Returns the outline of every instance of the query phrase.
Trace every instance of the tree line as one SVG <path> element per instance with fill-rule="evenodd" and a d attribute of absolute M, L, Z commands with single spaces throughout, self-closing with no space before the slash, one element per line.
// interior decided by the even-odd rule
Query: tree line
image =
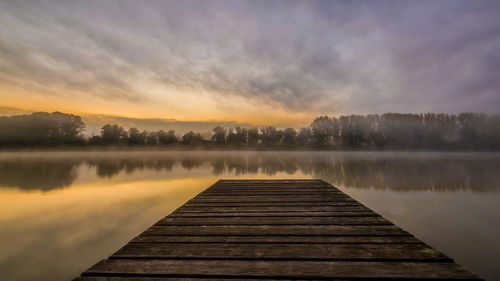
<path fill-rule="evenodd" d="M 85 144 L 85 140 L 82 134 L 85 128 L 85 124 L 79 116 L 57 112 L 51 113 L 41 112 L 38 112 L 27 115 L 5 116 L 0 116 L 0 147 L 17 146 L 58 145 L 81 145 Z"/>
<path fill-rule="evenodd" d="M 196 147 L 210 149 L 282 149 L 286 150 L 299 149 L 321 149 L 412 150 L 500 150 L 500 116 L 472 113 L 462 113 L 458 115 L 438 114 L 431 113 L 417 114 L 388 113 L 380 115 L 349 115 L 337 117 L 322 116 L 315 118 L 309 126 L 298 129 L 290 128 L 281 129 L 271 126 L 259 128 L 248 128 L 242 127 L 228 128 L 216 127 L 212 129 L 210 138 L 205 138 L 199 133 L 190 131 L 181 135 L 172 130 L 147 131 L 134 128 L 126 129 L 116 124 L 107 124 L 102 127 L 99 135 L 84 137 L 85 124 L 79 116 L 57 112 L 51 113 L 38 112 L 32 114 L 7 117 L 0 117 L 0 147 L 72 145 L 89 146 L 152 146 L 177 148 L 186 147 Z"/>

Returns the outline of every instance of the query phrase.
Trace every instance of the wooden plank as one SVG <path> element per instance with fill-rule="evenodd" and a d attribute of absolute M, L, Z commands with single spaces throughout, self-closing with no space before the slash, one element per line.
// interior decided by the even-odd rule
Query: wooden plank
<path fill-rule="evenodd" d="M 253 197 L 245 196 L 246 197 L 241 196 L 239 197 L 227 196 L 218 198 L 216 197 L 198 197 L 189 201 L 189 203 L 203 203 L 208 202 L 229 203 L 252 202 L 256 203 L 265 202 L 323 202 L 327 201 L 332 202 L 355 202 L 354 199 L 348 197 L 342 196 L 278 196 L 257 196 Z"/>
<path fill-rule="evenodd" d="M 213 202 L 191 203 L 189 202 L 185 204 L 185 206 L 192 207 L 242 207 L 246 206 L 261 207 L 268 207 L 275 206 L 279 207 L 296 206 L 360 206 L 359 202 L 353 201 L 334 201 L 336 202 L 328 201 L 322 201 L 320 202 L 240 202 L 242 203 L 237 202 L 231 203 L 217 202 Z"/>
<path fill-rule="evenodd" d="M 210 188 L 210 190 L 242 190 L 246 191 L 257 190 L 292 190 L 290 191 L 299 190 L 329 190 L 336 191 L 340 190 L 328 185 L 285 185 L 287 184 L 279 185 L 272 185 L 266 184 L 264 185 L 248 184 L 246 185 L 225 185 L 219 186 L 215 185 Z"/>
<path fill-rule="evenodd" d="M 185 206 L 188 207 L 283 207 L 306 206 L 315 206 L 319 207 L 338 206 L 360 206 L 362 205 L 355 201 L 349 202 L 350 201 L 344 202 L 330 202 L 327 201 L 323 202 L 248 202 L 236 203 L 238 202 L 230 203 L 204 202 L 202 203 L 186 203 Z"/>
<path fill-rule="evenodd" d="M 406 236 L 410 234 L 395 226 L 345 226 L 333 225 L 329 226 L 319 225 L 288 225 L 284 226 L 280 225 L 260 226 L 231 225 L 229 226 L 153 226 L 146 230 L 142 235 L 285 235 L 308 235 L 313 236 L 317 235 L 340 236 Z"/>
<path fill-rule="evenodd" d="M 338 194 L 343 194 L 340 190 L 329 187 L 251 187 L 241 188 L 235 187 L 213 188 L 213 187 L 203 191 L 203 194 L 208 193 L 232 192 L 252 193 L 255 192 L 287 192 L 291 193 L 300 192 L 320 192 Z"/>
<path fill-rule="evenodd" d="M 320 183 L 322 184 L 327 183 L 320 179 L 252 179 L 246 179 L 242 178 L 240 179 L 221 179 L 216 182 L 216 184 L 221 183 L 270 183 L 291 182 L 295 182 L 302 183 L 300 182 L 313 183 Z"/>
<path fill-rule="evenodd" d="M 323 196 L 327 195 L 336 196 L 346 196 L 346 195 L 338 192 L 330 191 L 301 190 L 300 191 L 280 190 L 257 190 L 253 191 L 223 190 L 207 190 L 198 196 L 240 196 L 244 195 L 249 196 L 266 196 L 270 195 L 281 196 L 298 196 L 302 195 L 307 196 L 307 195 L 312 196 Z"/>
<path fill-rule="evenodd" d="M 266 187 L 272 188 L 277 187 L 284 187 L 284 186 L 292 188 L 298 187 L 309 188 L 330 188 L 334 189 L 336 188 L 327 183 L 314 183 L 310 182 L 298 183 L 279 183 L 275 182 L 259 183 L 247 183 L 241 182 L 243 183 L 216 183 L 211 186 L 213 188 L 222 188 L 237 187 L 241 188 Z"/>
<path fill-rule="evenodd" d="M 272 212 L 182 212 L 176 211 L 168 216 L 169 218 L 186 217 L 229 217 L 227 218 L 236 217 L 272 217 L 276 218 L 291 217 L 381 217 L 377 213 L 370 211 L 348 212 L 350 211 L 324 212 L 284 212 L 280 211 Z"/>
<path fill-rule="evenodd" d="M 425 279 L 452 278 L 466 280 L 476 280 L 477 278 L 455 263 L 419 262 L 363 262 L 341 261 L 257 261 L 235 260 L 174 260 L 108 259 L 100 262 L 85 272 L 83 275 L 110 275 L 117 274 L 129 276 L 142 275 L 166 277 L 170 276 L 181 277 L 223 277 L 254 278 L 258 277 L 283 278 L 363 278 L 382 279 L 386 278 Z"/>
<path fill-rule="evenodd" d="M 370 211 L 367 207 L 360 205 L 347 205 L 313 206 L 246 206 L 232 206 L 228 207 L 212 206 L 205 206 L 201 207 L 197 206 L 190 206 L 184 205 L 177 209 L 174 213 L 187 212 L 267 212 L 265 213 L 274 212 L 306 212 L 304 211 L 313 212 L 324 212 L 347 211 L 351 212 L 358 211 Z"/>
<path fill-rule="evenodd" d="M 282 197 L 289 198 L 326 198 L 330 199 L 341 198 L 346 198 L 353 199 L 345 194 L 338 194 L 326 192 L 315 192 L 317 193 L 303 194 L 296 194 L 292 193 L 275 195 L 269 194 L 261 195 L 253 193 L 247 193 L 245 197 L 246 198 L 258 200 L 260 199 L 264 199 L 268 197 L 277 198 L 284 198 Z M 215 195 L 205 194 L 201 194 L 195 197 L 197 199 L 241 199 L 242 196 L 234 196 L 226 194 L 222 194 Z"/>
<path fill-rule="evenodd" d="M 237 187 L 213 187 L 203 192 L 213 192 L 226 192 L 224 191 L 233 192 L 257 192 L 261 191 L 278 192 L 303 192 L 307 191 L 312 192 L 323 192 L 340 193 L 339 189 L 335 189 L 330 187 L 292 187 L 288 186 L 272 187 L 261 187 L 252 186 L 246 187 L 241 188 Z"/>
<path fill-rule="evenodd" d="M 214 196 L 240 196 L 244 195 L 249 196 L 307 196 L 329 196 L 346 197 L 350 198 L 351 197 L 343 193 L 331 191 L 302 190 L 297 191 L 283 190 L 256 190 L 254 191 L 250 190 L 246 191 L 230 190 L 206 190 L 198 195 L 197 197 Z"/>
<path fill-rule="evenodd" d="M 262 185 L 250 184 L 245 185 L 228 185 L 218 186 L 216 185 L 212 186 L 210 190 L 243 190 L 247 191 L 254 190 L 308 190 L 339 190 L 327 185 L 291 185 L 287 184 L 277 185 L 272 185 L 266 184 Z"/>
<path fill-rule="evenodd" d="M 319 179 L 252 179 L 247 179 L 241 178 L 243 179 L 221 179 L 216 182 L 219 183 L 244 183 L 248 182 L 255 183 L 263 182 L 265 183 L 272 182 L 270 183 L 289 182 L 299 182 L 316 183 L 314 182 L 321 183 L 325 183 L 323 180 Z"/>
<path fill-rule="evenodd" d="M 266 194 L 262 195 L 254 193 L 246 193 L 245 197 L 257 200 L 262 199 L 268 197 L 279 198 L 283 198 L 283 197 L 287 198 L 291 197 L 292 198 L 299 198 L 297 197 L 306 198 L 327 198 L 331 199 L 340 198 L 346 198 L 353 199 L 345 194 L 338 194 L 327 192 L 314 192 L 316 193 L 304 194 L 289 193 L 287 194 L 279 194 L 275 195 L 271 194 Z M 234 196 L 226 193 L 222 193 L 216 195 L 204 194 L 200 194 L 192 199 L 241 199 L 242 195 Z"/>
<path fill-rule="evenodd" d="M 311 196 L 316 196 L 320 197 L 325 196 L 325 197 L 331 195 L 326 193 L 322 194 L 314 193 L 316 194 L 308 193 L 302 193 L 294 194 L 284 193 L 268 192 L 266 193 L 262 192 L 260 193 L 254 193 L 251 195 L 266 197 L 290 197 Z M 251 196 L 247 193 L 231 193 L 227 193 L 215 194 L 205 195 L 202 196 L 206 196 L 216 197 L 220 196 L 229 196 L 237 198 L 238 197 L 246 197 Z"/>
<path fill-rule="evenodd" d="M 271 188 L 279 188 L 283 187 L 298 188 L 328 188 L 337 189 L 331 185 L 327 183 L 312 183 L 308 182 L 300 183 L 279 183 L 269 182 L 267 183 L 216 183 L 211 186 L 212 189 L 221 188 L 262 188 L 266 187 Z"/>
<path fill-rule="evenodd" d="M 348 198 L 353 199 L 345 194 L 338 194 L 327 192 L 314 192 L 316 193 L 302 194 L 297 194 L 293 193 L 274 195 L 270 195 L 268 194 L 264 195 L 260 195 L 253 193 L 246 193 L 245 198 L 253 199 L 257 200 L 269 197 L 278 198 L 309 198 L 333 198 L 331 199 L 340 198 Z M 230 195 L 223 193 L 215 195 L 205 194 L 200 194 L 192 199 L 241 199 L 242 196 L 236 196 Z"/>
<path fill-rule="evenodd" d="M 236 217 L 228 218 L 222 217 L 201 218 L 179 217 L 167 217 L 155 224 L 156 226 L 167 225 L 184 225 L 186 226 L 191 225 L 195 226 L 210 225 L 394 225 L 382 217 L 280 217 L 276 218 L 262 217 Z"/>
<path fill-rule="evenodd" d="M 186 236 L 173 236 L 175 235 L 163 236 L 141 235 L 133 239 L 130 243 L 264 243 L 277 243 L 281 244 L 286 243 L 292 243 L 297 244 L 301 243 L 308 244 L 324 244 L 328 243 L 343 244 L 421 244 L 422 242 L 414 237 L 410 236 L 306 236 L 267 236 L 263 235 L 257 236 L 198 236 L 194 235 Z"/>
<path fill-rule="evenodd" d="M 85 276 L 83 277 L 79 277 L 73 280 L 76 281 L 169 281 L 173 280 L 190 281 L 232 281 L 236 280 L 257 281 L 267 280 L 268 281 L 283 281 L 283 279 L 267 278 L 262 278 L 260 277 L 256 279 L 252 278 L 236 278 L 232 277 L 226 278 L 220 277 L 222 278 L 206 277 L 208 278 L 200 277 L 196 277 L 192 278 L 188 277 L 149 277 L 141 276 L 143 277 L 133 276 Z M 312 280 L 325 280 L 323 279 L 292 279 L 296 281 L 305 280 L 311 281 Z M 337 281 L 352 281 L 352 279 L 334 279 Z"/>
<path fill-rule="evenodd" d="M 164 277 L 126 276 L 86 276 L 82 277 L 78 277 L 73 281 L 169 281 L 173 280 L 188 281 L 234 281 L 236 278 L 215 278 L 207 277 L 209 278 L 197 277 L 192 278 L 188 277 Z M 258 281 L 266 280 L 271 281 L 275 281 L 279 280 L 281 281 L 284 279 L 264 278 L 253 279 L 251 278 L 239 278 L 235 280 Z M 341 280 L 340 281 L 351 281 L 353 280 Z M 293 279 L 296 280 L 302 280 L 300 279 Z M 310 278 L 305 280 L 311 280 Z M 334 280 L 339 281 L 339 279 Z"/>
<path fill-rule="evenodd" d="M 229 191 L 251 192 L 252 191 L 266 191 L 289 192 L 311 191 L 326 192 L 331 192 L 342 193 L 339 189 L 329 186 L 268 186 L 270 185 L 263 186 L 248 185 L 240 187 L 234 186 L 221 186 L 219 187 L 213 186 L 203 191 L 204 192 Z"/>
<path fill-rule="evenodd" d="M 338 190 L 338 189 L 328 184 L 306 184 L 308 183 L 300 184 L 288 184 L 284 183 L 276 184 L 271 183 L 269 184 L 255 184 L 251 183 L 249 184 L 215 184 L 210 188 L 215 189 L 227 189 L 231 188 L 238 189 L 278 189 L 282 188 L 295 189 L 327 189 Z"/>
<path fill-rule="evenodd" d="M 239 188 L 243 189 L 247 188 L 251 189 L 252 188 L 280 188 L 284 187 L 295 188 L 321 188 L 338 189 L 327 183 L 270 183 L 244 183 L 240 184 L 232 183 L 234 184 L 223 183 L 221 184 L 217 183 L 211 186 L 212 189 L 225 188 Z"/>
<path fill-rule="evenodd" d="M 323 203 L 350 202 L 359 203 L 351 198 L 343 198 L 337 197 L 333 198 L 329 198 L 325 196 L 325 197 L 312 198 L 308 198 L 300 199 L 300 197 L 293 197 L 289 198 L 279 197 L 270 197 L 266 198 L 262 197 L 258 201 L 257 199 L 241 197 L 237 198 L 229 199 L 202 199 L 193 199 L 189 200 L 186 204 L 214 203 L 256 203 L 286 203 L 303 203 L 314 202 Z"/>
<path fill-rule="evenodd" d="M 249 180 L 239 179 L 237 180 L 220 180 L 213 185 L 214 186 L 222 185 L 226 186 L 237 185 L 243 185 L 247 186 L 248 184 L 257 185 L 270 185 L 268 186 L 277 185 L 281 185 L 285 184 L 294 185 L 325 185 L 329 186 L 329 184 L 321 180 L 278 180 L 274 179 L 268 180 Z"/>
<path fill-rule="evenodd" d="M 166 244 L 156 243 L 152 244 L 138 243 L 129 243 L 109 258 L 142 258 L 157 259 L 161 258 L 200 259 L 252 259 L 275 260 L 352 260 L 360 261 L 365 260 L 378 261 L 376 260 L 397 261 L 451 261 L 448 257 L 423 244 L 394 244 L 389 247 L 384 244 L 254 244 L 219 244 L 209 243 L 187 244 L 170 243 Z"/>

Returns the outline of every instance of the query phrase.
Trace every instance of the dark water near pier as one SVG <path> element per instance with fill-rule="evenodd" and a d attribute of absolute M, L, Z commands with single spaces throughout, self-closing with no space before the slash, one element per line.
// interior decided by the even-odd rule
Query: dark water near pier
<path fill-rule="evenodd" d="M 24 152 L 0 153 L 0 275 L 2 280 L 69 280 L 99 260 L 108 256 L 132 238 L 219 179 L 224 178 L 320 178 L 326 180 L 430 245 L 450 256 L 468 269 L 488 280 L 500 280 L 500 162 L 500 153 L 464 153 L 312 152 L 152 152 Z"/>

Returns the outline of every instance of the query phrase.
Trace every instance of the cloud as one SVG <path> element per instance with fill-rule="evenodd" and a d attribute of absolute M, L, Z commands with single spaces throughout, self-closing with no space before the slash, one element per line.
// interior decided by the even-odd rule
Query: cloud
<path fill-rule="evenodd" d="M 326 113 L 378 113 L 388 111 L 405 111 L 414 112 L 437 111 L 452 113 L 463 111 L 479 111 L 497 113 L 500 106 L 500 19 L 500 3 L 496 1 L 421 1 L 417 3 L 395 1 L 102 1 L 12 1 L 0 3 L 0 78 L 3 83 L 13 83 L 21 87 L 29 87 L 52 94 L 67 95 L 76 94 L 112 101 L 118 99 L 148 104 L 162 99 L 141 85 L 150 83 L 169 89 L 174 88 L 188 94 L 207 93 L 222 104 L 227 97 L 242 97 L 266 104 L 270 102 L 279 104 L 291 111 Z M 55 88 L 68 91 L 54 93 Z"/>
<path fill-rule="evenodd" d="M 36 111 L 30 110 L 21 109 L 13 107 L 0 106 L 0 116 L 7 116 L 16 115 L 29 114 L 34 112 Z"/>

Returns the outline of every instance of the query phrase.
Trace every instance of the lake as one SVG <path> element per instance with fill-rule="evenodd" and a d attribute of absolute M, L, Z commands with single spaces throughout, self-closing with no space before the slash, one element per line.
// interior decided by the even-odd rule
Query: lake
<path fill-rule="evenodd" d="M 438 250 L 443 252 L 474 273 L 488 280 L 500 280 L 500 153 L 363 152 L 197 152 L 141 151 L 135 152 L 0 152 L 0 275 L 2 280 L 70 280 L 101 259 L 107 257 L 158 220 L 167 215 L 219 179 L 232 178 L 322 178 Z"/>

